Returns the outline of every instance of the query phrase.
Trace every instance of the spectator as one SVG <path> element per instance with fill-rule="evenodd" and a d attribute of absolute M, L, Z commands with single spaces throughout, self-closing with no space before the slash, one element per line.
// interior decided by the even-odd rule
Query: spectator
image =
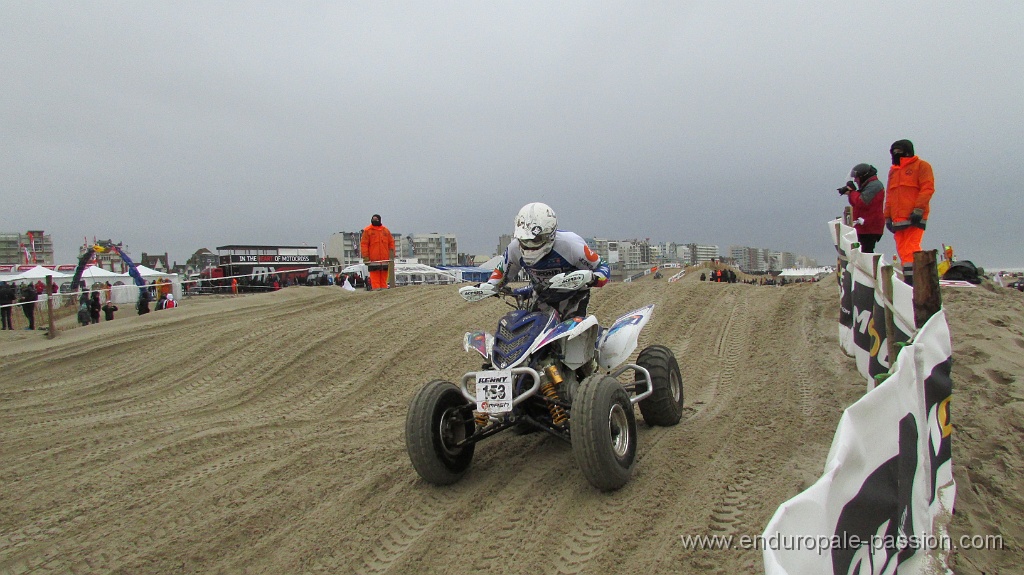
<path fill-rule="evenodd" d="M 395 246 L 394 239 L 389 229 L 382 225 L 382 220 L 380 214 L 374 214 L 371 218 L 371 224 L 363 229 L 360 244 L 361 256 L 369 271 L 371 289 L 384 289 L 388 287 L 388 262 L 394 259 Z"/>
<path fill-rule="evenodd" d="M 119 308 L 115 305 L 109 300 L 103 305 L 102 310 L 104 314 L 104 321 L 112 321 L 114 318 L 114 312 L 118 311 Z"/>
<path fill-rule="evenodd" d="M 91 323 L 96 324 L 100 323 L 100 315 L 102 307 L 102 304 L 100 300 L 100 293 L 97 291 L 93 291 L 88 304 L 89 312 Z"/>
<path fill-rule="evenodd" d="M 911 141 L 905 139 L 894 142 L 890 148 L 892 163 L 890 168 L 886 200 L 884 205 L 883 214 L 886 226 L 893 234 L 904 275 L 904 281 L 913 286 L 913 254 L 921 249 L 921 242 L 930 212 L 930 200 L 934 192 L 934 178 L 931 165 L 916 155 Z"/>
<path fill-rule="evenodd" d="M 841 195 L 845 195 L 852 208 L 853 223 L 857 233 L 861 251 L 865 253 L 873 253 L 876 243 L 882 236 L 885 226 L 885 221 L 883 215 L 883 206 L 885 202 L 885 189 L 877 177 L 877 168 L 868 164 L 862 163 L 853 167 L 850 174 L 851 180 L 843 187 L 838 189 Z"/>
<path fill-rule="evenodd" d="M 88 326 L 90 323 L 90 307 L 88 299 L 83 298 L 80 302 L 77 314 L 77 320 L 81 326 Z"/>
<path fill-rule="evenodd" d="M 30 281 L 22 286 L 21 293 L 22 310 L 28 320 L 29 326 L 24 329 L 29 330 L 35 330 L 34 315 L 35 307 L 35 303 L 38 299 L 38 293 L 34 285 Z"/>
<path fill-rule="evenodd" d="M 2 330 L 13 330 L 12 319 L 12 313 L 13 305 L 18 297 L 13 283 L 0 282 L 0 311 L 0 320 L 2 320 Z"/>
<path fill-rule="evenodd" d="M 143 288 L 139 290 L 139 299 L 136 305 L 138 313 L 138 315 L 143 315 L 149 313 L 150 309 L 149 305 L 151 300 L 151 296 L 148 289 Z"/>

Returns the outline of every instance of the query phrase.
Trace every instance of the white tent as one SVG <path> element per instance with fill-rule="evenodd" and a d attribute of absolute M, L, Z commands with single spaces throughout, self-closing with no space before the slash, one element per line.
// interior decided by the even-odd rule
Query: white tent
<path fill-rule="evenodd" d="M 834 272 L 834 268 L 828 267 L 820 267 L 816 268 L 791 268 L 782 270 L 779 274 L 779 278 L 792 279 L 808 279 L 813 278 L 819 280 Z"/>
<path fill-rule="evenodd" d="M 478 266 L 479 267 L 493 271 L 503 260 L 503 253 L 493 257 L 486 262 L 483 263 Z"/>
<path fill-rule="evenodd" d="M 38 265 L 30 269 L 12 276 L 5 278 L 6 281 L 37 280 L 45 279 L 48 275 L 53 277 L 54 280 L 59 279 L 70 278 L 73 276 Z"/>
<path fill-rule="evenodd" d="M 172 274 L 170 274 L 159 271 L 140 264 L 136 264 L 136 268 L 140 275 L 144 278 L 167 277 Z"/>
<path fill-rule="evenodd" d="M 455 273 L 418 263 L 395 262 L 395 280 L 396 286 L 427 284 L 435 285 L 440 284 L 451 284 L 456 283 Z M 368 276 L 367 266 L 363 264 L 355 264 L 346 267 L 340 271 L 344 274 L 355 273 L 365 278 Z"/>
<path fill-rule="evenodd" d="M 115 272 L 94 266 L 89 266 L 82 272 L 82 280 L 86 281 L 87 285 L 90 283 L 90 280 L 94 282 L 104 282 L 109 281 L 112 283 L 116 280 L 124 281 L 130 277 L 129 275 Z"/>

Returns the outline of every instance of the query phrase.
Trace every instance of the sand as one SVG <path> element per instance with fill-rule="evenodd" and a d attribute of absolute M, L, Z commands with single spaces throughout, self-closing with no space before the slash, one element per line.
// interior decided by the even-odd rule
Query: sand
<path fill-rule="evenodd" d="M 657 305 L 640 343 L 668 345 L 679 359 L 685 382 L 685 419 L 673 428 L 640 427 L 638 464 L 631 482 L 617 493 L 599 493 L 581 476 L 568 445 L 544 434 L 501 434 L 480 444 L 469 474 L 458 484 L 440 489 L 421 481 L 408 462 L 403 437 L 407 403 L 420 385 L 434 378 L 455 380 L 481 362 L 460 347 L 465 330 L 492 329 L 505 306 L 496 299 L 469 305 L 450 287 L 410 287 L 381 292 L 346 292 L 336 287 L 295 287 L 268 294 L 188 299 L 178 308 L 62 332 L 54 341 L 31 332 L 1 332 L 0 346 L 0 573 L 392 573 L 761 573 L 759 550 L 687 550 L 681 535 L 759 535 L 779 504 L 813 483 L 820 474 L 840 415 L 866 388 L 851 359 L 841 354 L 837 341 L 838 294 L 833 282 L 773 287 L 645 279 L 631 284 L 612 284 L 595 292 L 590 309 L 603 323 L 649 302 Z M 954 349 L 954 473 L 959 485 L 953 535 L 1000 534 L 1009 550 L 955 552 L 952 563 L 957 573 L 1010 573 L 1024 563 L 1024 501 L 1021 438 L 1024 427 L 1024 295 L 1007 288 L 944 290 Z"/>

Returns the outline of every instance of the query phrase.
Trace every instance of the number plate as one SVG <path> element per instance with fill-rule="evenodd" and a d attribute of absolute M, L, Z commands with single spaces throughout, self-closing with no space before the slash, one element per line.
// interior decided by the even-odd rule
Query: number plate
<path fill-rule="evenodd" d="M 513 376 L 512 371 L 485 371 L 476 373 L 476 396 L 477 410 L 483 412 L 494 414 L 506 413 L 512 410 Z"/>

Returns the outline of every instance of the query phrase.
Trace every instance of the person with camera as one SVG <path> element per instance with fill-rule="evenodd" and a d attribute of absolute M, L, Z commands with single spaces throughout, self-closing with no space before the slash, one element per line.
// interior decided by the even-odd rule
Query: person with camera
<path fill-rule="evenodd" d="M 913 144 L 907 139 L 895 141 L 890 148 L 892 163 L 889 171 L 888 194 L 883 211 L 886 226 L 893 234 L 904 275 L 904 281 L 913 286 L 913 259 L 914 253 L 921 250 L 921 243 L 927 223 L 930 210 L 930 201 L 935 191 L 933 170 L 930 164 L 915 155 Z"/>
<path fill-rule="evenodd" d="M 885 189 L 877 177 L 877 169 L 869 164 L 861 163 L 853 167 L 850 174 L 851 181 L 837 190 L 840 194 L 846 196 L 851 207 L 854 226 L 857 232 L 860 248 L 863 253 L 873 253 L 876 243 L 881 239 L 885 226 L 885 221 L 883 215 L 883 208 L 885 201 Z"/>

